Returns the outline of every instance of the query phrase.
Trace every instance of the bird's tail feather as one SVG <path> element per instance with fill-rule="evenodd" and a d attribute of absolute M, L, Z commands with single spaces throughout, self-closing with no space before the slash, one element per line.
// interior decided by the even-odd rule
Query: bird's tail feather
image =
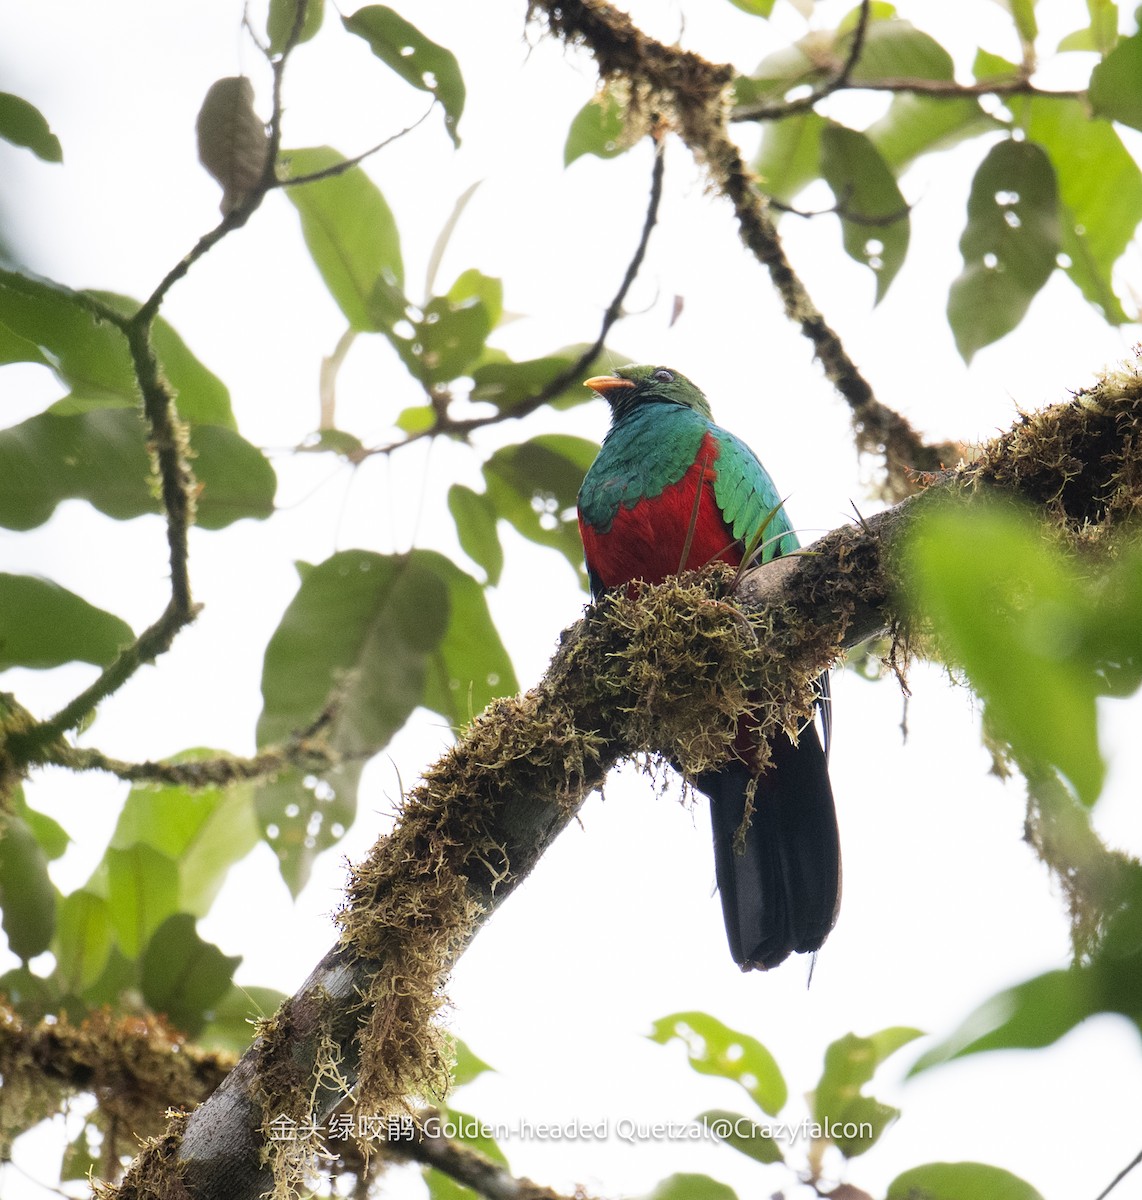
<path fill-rule="evenodd" d="M 839 838 L 825 754 L 813 725 L 803 731 L 796 746 L 781 733 L 771 742 L 772 764 L 757 780 L 750 823 L 745 833 L 743 853 L 734 850 L 754 776 L 745 763 L 735 759 L 719 770 L 702 774 L 694 782 L 711 800 L 716 873 L 731 952 L 742 969 L 775 967 L 793 952 L 817 951 L 834 925 L 839 905 L 841 878 Z"/>

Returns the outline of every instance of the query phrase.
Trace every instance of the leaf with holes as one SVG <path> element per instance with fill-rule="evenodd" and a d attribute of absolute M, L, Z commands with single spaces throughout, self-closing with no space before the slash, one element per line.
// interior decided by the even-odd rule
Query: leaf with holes
<path fill-rule="evenodd" d="M 466 89 L 457 59 L 453 53 L 428 38 L 395 11 L 383 5 L 370 5 L 341 20 L 346 29 L 367 41 L 373 53 L 413 87 L 431 93 L 440 103 L 444 111 L 446 128 L 454 144 L 459 147 L 458 123 L 464 109 Z"/>
<path fill-rule="evenodd" d="M 576 506 L 578 490 L 585 474 L 598 452 L 597 444 L 585 439 L 563 435 L 542 435 L 526 442 L 501 448 L 488 459 L 483 468 L 487 496 L 499 517 L 505 519 L 522 535 L 533 542 L 561 551 L 583 580 L 582 545 L 579 536 Z"/>
<path fill-rule="evenodd" d="M 830 1044 L 826 1051 L 824 1069 L 812 1097 L 813 1119 L 831 1132 L 830 1138 L 845 1157 L 853 1158 L 867 1151 L 899 1114 L 898 1110 L 863 1094 L 863 1088 L 884 1060 L 903 1046 L 921 1036 L 923 1031 L 906 1027 L 891 1027 L 867 1037 L 850 1033 Z"/>
<path fill-rule="evenodd" d="M 385 746 L 424 697 L 429 653 L 443 637 L 449 622 L 447 589 L 435 574 L 416 562 L 416 556 L 386 556 L 359 550 L 339 552 L 317 566 L 301 566 L 301 585 L 267 646 L 262 673 L 263 710 L 258 723 L 259 746 L 281 741 L 309 726 L 334 697 L 336 714 L 329 735 L 332 749 L 345 755 L 347 761 L 319 776 L 288 769 L 257 790 L 256 808 L 264 836 L 278 855 L 283 877 L 295 893 L 305 882 L 316 854 L 334 844 L 352 822 L 356 811 L 356 790 L 364 760 Z"/>
<path fill-rule="evenodd" d="M 974 176 L 969 198 L 967 224 L 960 243 L 965 268 L 951 286 L 947 311 L 959 352 L 969 363 L 977 350 L 998 340 L 1017 326 L 1034 298 L 1055 268 L 1061 242 L 1058 189 L 1054 169 L 1044 150 L 1031 142 L 1006 140 L 991 149 Z"/>
<path fill-rule="evenodd" d="M 450 296 L 435 297 L 411 320 L 412 332 L 406 336 L 397 329 L 387 331 L 387 335 L 411 374 L 427 387 L 454 379 L 466 373 L 469 367 L 480 358 L 487 338 L 494 325 L 493 316 L 482 295 L 473 290 L 462 288 L 458 299 Z"/>
<path fill-rule="evenodd" d="M 396 299 L 404 285 L 404 270 L 398 229 L 393 213 L 379 189 L 358 165 L 328 177 L 286 188 L 287 196 L 298 210 L 307 246 L 326 286 L 354 330 L 386 331 L 403 315 L 403 302 Z M 315 174 L 345 162 L 344 157 L 329 146 L 283 152 L 290 179 Z"/>
<path fill-rule="evenodd" d="M 1030 140 L 1048 152 L 1058 181 L 1063 269 L 1084 295 L 1112 325 L 1130 320 L 1113 288 L 1113 271 L 1142 221 L 1142 170 L 1111 123 L 1091 119 L 1082 101 L 1041 97 L 1012 97 L 1010 107 Z"/>
<path fill-rule="evenodd" d="M 302 566 L 302 583 L 266 649 L 262 680 L 264 705 L 258 728 L 259 745 L 280 741 L 309 726 L 333 698 L 335 710 L 329 736 L 332 748 L 346 757 L 340 766 L 313 776 L 289 769 L 257 791 L 258 818 L 291 889 L 303 886 L 315 855 L 335 842 L 352 821 L 356 807 L 356 789 L 364 761 L 385 746 L 419 704 L 429 705 L 458 725 L 495 695 L 516 690 L 514 673 L 490 617 L 481 586 L 443 556 L 423 549 L 395 557 L 354 550 L 341 552 L 317 566 Z"/>
<path fill-rule="evenodd" d="M 681 1041 L 686 1047 L 691 1067 L 699 1073 L 723 1077 L 739 1084 L 767 1115 L 776 1116 L 788 1100 L 788 1087 L 773 1056 L 759 1041 L 729 1027 L 706 1013 L 691 1011 L 672 1014 L 655 1022 L 649 1039 L 663 1045 L 673 1040 Z"/>
<path fill-rule="evenodd" d="M 842 224 L 844 246 L 850 257 L 871 269 L 876 277 L 876 303 L 881 300 L 904 261 L 910 238 L 910 221 L 908 207 L 892 173 L 869 138 L 860 132 L 829 123 L 821 133 L 821 173 L 833 192 Z"/>
<path fill-rule="evenodd" d="M 564 165 L 568 166 L 577 159 L 588 154 L 604 159 L 614 158 L 630 148 L 631 143 L 627 135 L 624 104 L 612 90 L 605 90 L 591 98 L 573 119 L 564 145 Z"/>

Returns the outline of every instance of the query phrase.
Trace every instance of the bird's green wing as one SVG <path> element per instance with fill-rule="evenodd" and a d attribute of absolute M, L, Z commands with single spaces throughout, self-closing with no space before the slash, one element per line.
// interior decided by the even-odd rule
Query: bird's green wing
<path fill-rule="evenodd" d="M 776 555 L 789 553 L 800 545 L 782 506 L 782 499 L 768 473 L 752 450 L 742 441 L 731 433 L 717 426 L 710 426 L 720 448 L 716 466 L 717 475 L 714 485 L 715 498 L 726 522 L 735 537 L 744 541 L 748 548 L 760 534 L 760 561 L 768 561 Z"/>

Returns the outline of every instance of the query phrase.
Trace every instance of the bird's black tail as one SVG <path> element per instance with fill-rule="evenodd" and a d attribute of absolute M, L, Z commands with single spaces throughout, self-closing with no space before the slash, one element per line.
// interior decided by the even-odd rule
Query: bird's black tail
<path fill-rule="evenodd" d="M 735 852 L 735 841 L 745 813 L 747 792 L 753 777 L 745 762 L 734 760 L 721 769 L 700 775 L 694 782 L 711 800 L 716 873 L 731 953 L 743 970 L 775 967 L 793 952 L 817 951 L 833 927 L 839 906 L 841 882 L 839 837 L 825 754 L 814 725 L 804 729 L 796 746 L 780 733 L 770 744 L 773 763 L 757 780 L 752 818 L 745 833 L 743 853 Z"/>

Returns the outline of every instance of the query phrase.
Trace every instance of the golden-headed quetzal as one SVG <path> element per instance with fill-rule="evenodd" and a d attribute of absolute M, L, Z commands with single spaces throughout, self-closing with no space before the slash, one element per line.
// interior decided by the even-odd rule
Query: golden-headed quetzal
<path fill-rule="evenodd" d="M 747 444 L 713 422 L 707 398 L 688 378 L 666 367 L 631 365 L 585 382 L 611 405 L 612 424 L 578 495 L 579 522 L 593 595 L 640 580 L 650 584 L 718 560 L 736 566 L 763 526 L 762 562 L 799 547 L 770 476 Z M 732 758 L 721 768 L 704 773 L 692 781 L 711 801 L 716 874 L 731 953 L 743 970 L 772 968 L 794 952 L 817 951 L 834 925 L 839 904 L 841 878 L 839 840 L 825 752 L 812 722 L 803 727 L 795 744 L 782 732 L 770 741 L 771 765 L 759 773 L 744 722 Z M 755 778 L 754 810 L 739 854 L 733 848 Z M 822 676 L 820 706 L 827 739 L 830 715 L 827 676 Z"/>

